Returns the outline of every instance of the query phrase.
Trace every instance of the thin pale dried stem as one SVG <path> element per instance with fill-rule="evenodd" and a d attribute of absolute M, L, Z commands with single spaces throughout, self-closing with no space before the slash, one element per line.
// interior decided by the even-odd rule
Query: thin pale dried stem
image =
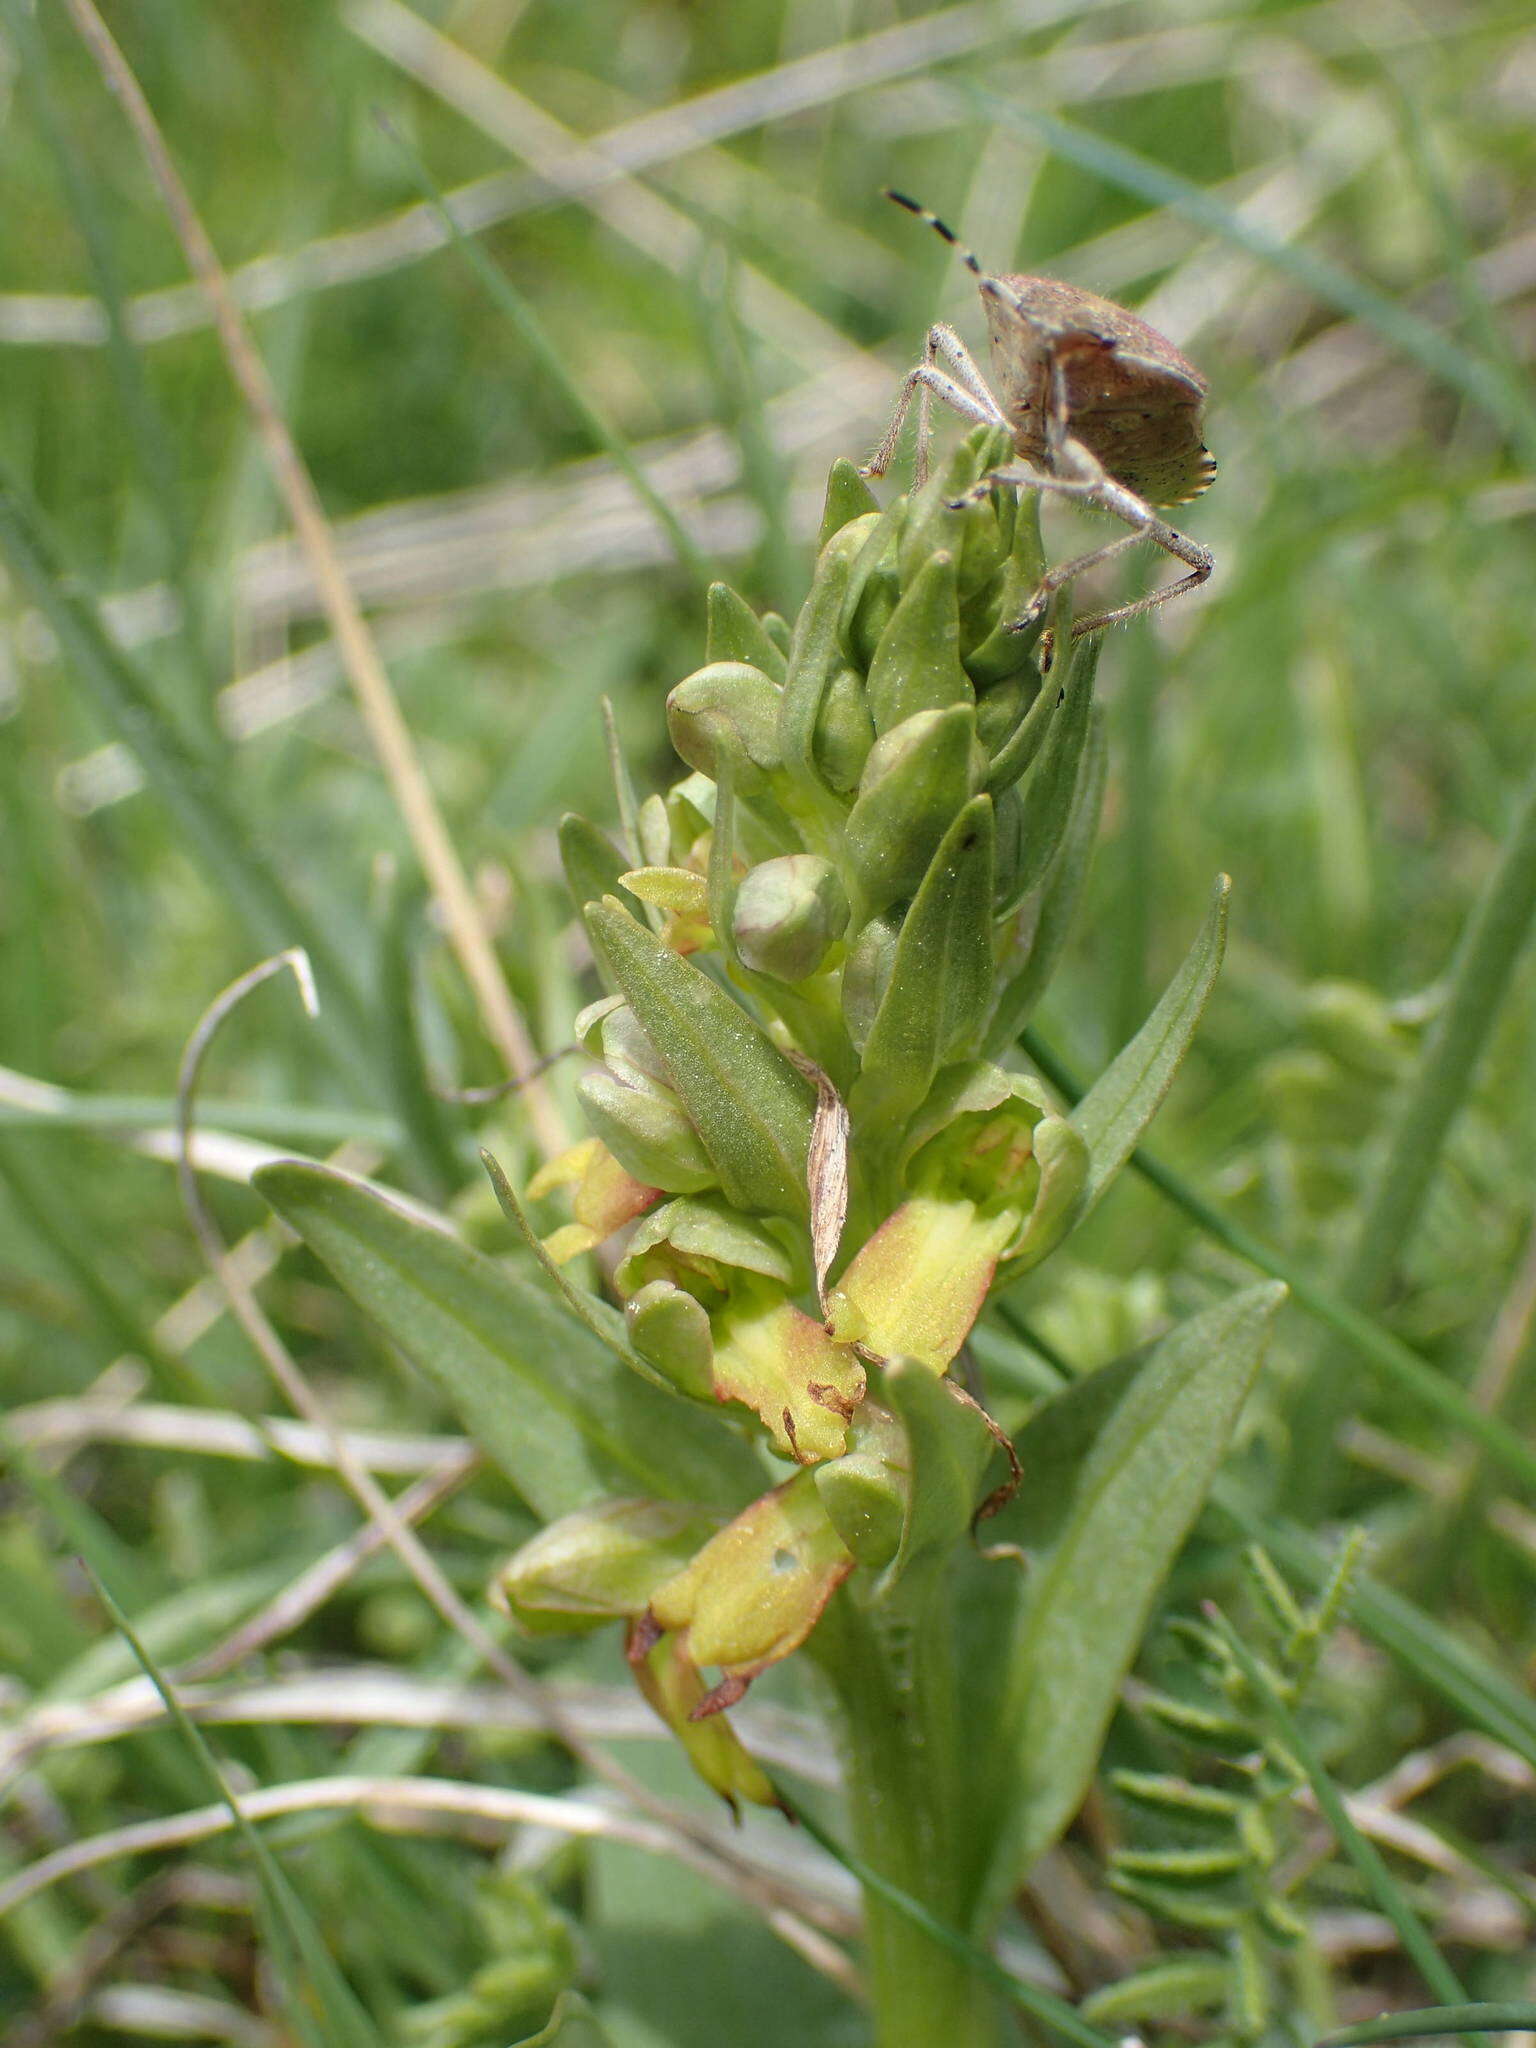
<path fill-rule="evenodd" d="M 498 1686 L 431 1680 L 385 1667 L 340 1665 L 293 1671 L 242 1684 L 204 1683 L 208 1660 L 202 1660 L 177 1682 L 177 1704 L 200 1725 L 304 1725 L 383 1726 L 440 1731 L 538 1731 L 543 1724 L 532 1706 Z M 135 1676 L 88 1700 L 39 1700 L 0 1737 L 0 1775 L 8 1777 L 43 1754 L 112 1742 L 165 1721 L 165 1703 L 149 1679 Z M 734 1716 L 738 1731 L 758 1758 L 809 1783 L 835 1788 L 840 1780 L 829 1735 L 818 1722 L 778 1707 L 746 1705 Z M 672 1734 L 634 1690 L 569 1684 L 558 1687 L 561 1709 L 590 1741 L 671 1742 Z"/>
<path fill-rule="evenodd" d="M 292 1633 L 387 1543 L 386 1533 L 371 1519 L 347 1539 L 325 1553 L 221 1643 L 183 1668 L 183 1679 L 206 1679 L 222 1674 L 272 1642 Z M 429 1515 L 470 1476 L 479 1462 L 477 1455 L 467 1444 L 461 1454 L 420 1478 L 393 1501 L 394 1512 L 403 1526 L 413 1527 Z"/>
<path fill-rule="evenodd" d="M 112 1443 L 246 1461 L 269 1461 L 275 1453 L 297 1465 L 332 1470 L 331 1433 L 285 1417 L 247 1418 L 232 1412 L 133 1400 L 133 1396 L 95 1390 L 81 1397 L 43 1401 L 17 1409 L 7 1418 L 7 1432 L 34 1450 L 68 1452 L 92 1443 Z M 376 1474 L 411 1476 L 450 1468 L 470 1453 L 464 1440 L 448 1436 L 347 1430 L 340 1433 L 355 1460 Z"/>
<path fill-rule="evenodd" d="M 620 1842 L 684 1863 L 758 1905 L 778 1936 L 854 1998 L 862 1996 L 858 1975 L 845 1952 L 810 1922 L 777 1901 L 783 1887 L 721 1854 L 723 1846 L 680 1839 L 671 1828 L 598 1802 L 422 1777 L 337 1776 L 245 1791 L 239 1809 L 248 1823 L 299 1812 L 349 1811 L 379 1827 L 395 1828 L 436 1817 L 467 1823 L 471 1831 L 531 1825 L 571 1836 Z M 0 1918 L 55 1884 L 129 1855 L 160 1852 L 217 1836 L 236 1824 L 229 1806 L 221 1802 L 158 1820 L 132 1825 L 78 1841 L 37 1860 L 0 1887 Z"/>
<path fill-rule="evenodd" d="M 191 269 L 212 304 L 221 344 L 278 488 L 307 556 L 331 627 L 380 761 L 422 866 L 442 910 L 451 943 L 477 1000 L 486 1030 L 512 1074 L 522 1077 L 533 1064 L 533 1046 L 512 999 L 468 881 L 418 757 L 366 619 L 344 575 L 337 547 L 312 478 L 287 426 L 269 374 L 249 335 L 219 258 L 172 160 L 148 100 L 92 0 L 64 0 L 71 18 L 131 125 Z M 535 1084 L 527 1094 L 530 1120 L 546 1155 L 563 1149 L 564 1132 L 549 1094 Z"/>

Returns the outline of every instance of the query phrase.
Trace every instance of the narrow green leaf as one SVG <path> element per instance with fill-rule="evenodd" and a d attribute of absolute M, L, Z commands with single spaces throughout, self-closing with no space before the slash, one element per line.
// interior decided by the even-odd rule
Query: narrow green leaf
<path fill-rule="evenodd" d="M 260 1917 L 274 1970 L 297 2034 L 318 2048 L 382 2048 L 382 2037 L 336 1964 L 315 1920 L 235 1797 L 208 1742 L 191 1718 L 118 1603 L 98 1578 L 95 1587 L 113 1621 L 156 1690 L 184 1742 L 229 1812 L 250 1858 L 262 1907 Z"/>
<path fill-rule="evenodd" d="M 999 915 L 1013 908 L 1043 881 L 1067 835 L 1092 727 L 1093 692 L 1103 635 L 1096 635 L 1078 644 L 1067 677 L 1064 698 L 1052 716 L 1038 758 L 1023 789 L 1024 824 L 1009 902 L 999 905 Z M 1044 693 L 1049 693 L 1053 684 L 1048 676 Z"/>
<path fill-rule="evenodd" d="M 1107 774 L 1108 752 L 1101 714 L 1094 710 L 1063 839 L 1042 886 L 1023 967 L 999 995 L 985 1054 L 995 1059 L 1016 1040 L 1055 972 L 1073 925 L 1095 848 Z"/>
<path fill-rule="evenodd" d="M 815 1092 L 746 1013 L 717 983 L 666 946 L 611 899 L 586 907 L 587 925 L 614 979 L 667 1066 L 673 1084 L 716 1167 L 728 1199 L 742 1209 L 803 1217 L 808 1209 L 806 1170 Z"/>
<path fill-rule="evenodd" d="M 37 509 L 14 476 L 0 468 L 0 546 L 15 572 L 18 587 L 34 602 L 56 636 L 63 657 L 108 729 L 129 749 L 180 832 L 198 867 L 222 890 L 259 949 L 270 954 L 298 944 L 311 955 L 323 997 L 319 1028 L 353 1076 L 361 1063 L 378 1071 L 375 1031 L 352 978 L 320 925 L 291 893 L 230 804 L 218 780 L 161 713 L 145 680 L 108 634 L 97 607 L 57 557 Z"/>
<path fill-rule="evenodd" d="M 991 1004 L 993 987 L 992 912 L 995 825 L 991 799 L 979 795 L 961 810 L 938 848 L 900 929 L 893 968 L 863 1050 L 862 1071 L 848 1102 L 854 1121 L 879 1144 L 900 1136 L 896 1126 L 920 1105 L 941 1065 L 972 1052 Z"/>
<path fill-rule="evenodd" d="M 1026 1871 L 1069 1823 L 1091 1781 L 1105 1729 L 1161 1585 L 1200 1510 L 1259 1366 L 1269 1327 L 1286 1291 L 1264 1283 L 1186 1321 L 1157 1343 L 1092 1441 L 1045 1561 L 1033 1579 L 1012 1666 L 1021 1750 L 1021 1785 L 1016 1868 Z"/>
<path fill-rule="evenodd" d="M 1225 875 L 1218 877 L 1206 922 L 1188 955 L 1145 1024 L 1077 1105 L 1071 1119 L 1089 1147 L 1090 1169 L 1082 1214 L 1090 1211 L 1122 1168 L 1175 1078 L 1211 993 L 1224 952 L 1230 881 Z"/>
<path fill-rule="evenodd" d="M 1370 2044 L 1444 2034 L 1504 2031 L 1528 2033 L 1536 2029 L 1536 2002 L 1482 2002 L 1429 2008 L 1392 2014 L 1326 2035 L 1318 2044 L 1318 2048 L 1370 2048 Z"/>
<path fill-rule="evenodd" d="M 1131 1155 L 1132 1168 L 1176 1205 L 1218 1244 L 1287 1285 L 1298 1305 L 1346 1338 L 1384 1379 L 1483 1447 L 1501 1468 L 1536 1487 L 1536 1454 L 1520 1432 L 1477 1406 L 1458 1385 L 1412 1350 L 1397 1336 L 1320 1284 L 1299 1263 L 1283 1255 L 1226 1216 L 1187 1181 L 1139 1145 Z M 1019 1042 L 1045 1078 L 1071 1103 L 1085 1097 L 1071 1071 L 1031 1028 L 1024 1029 Z"/>
<path fill-rule="evenodd" d="M 588 904 L 610 894 L 627 901 L 633 901 L 622 888 L 619 878 L 635 864 L 624 856 L 605 832 L 579 815 L 568 812 L 558 826 L 558 842 L 566 883 L 578 913 Z"/>
<path fill-rule="evenodd" d="M 301 1236 L 356 1302 L 455 1408 L 472 1437 L 505 1472 L 532 1509 L 545 1520 L 621 1492 L 690 1499 L 734 1510 L 761 1485 L 760 1468 L 723 1420 L 672 1397 L 616 1364 L 603 1344 L 542 1293 L 371 1184 L 308 1162 L 286 1161 L 258 1170 L 252 1184 Z"/>
<path fill-rule="evenodd" d="M 514 2044 L 514 2048 L 612 2048 L 611 2037 L 600 2026 L 590 2006 L 578 1993 L 567 1989 L 559 1998 L 547 2023 L 536 2033 Z"/>

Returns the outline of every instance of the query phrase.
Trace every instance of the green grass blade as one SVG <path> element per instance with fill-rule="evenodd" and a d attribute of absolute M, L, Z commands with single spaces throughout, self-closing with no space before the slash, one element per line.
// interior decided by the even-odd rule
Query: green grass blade
<path fill-rule="evenodd" d="M 213 758 L 224 750 L 213 711 L 219 677 L 208 657 L 207 619 L 192 565 L 192 533 L 174 445 L 144 369 L 141 352 L 130 335 L 116 252 L 81 153 L 72 144 L 55 103 L 46 44 L 34 11 L 20 0 L 4 0 L 7 24 L 21 57 L 21 70 L 37 123 L 45 138 L 88 259 L 107 325 L 107 354 L 125 425 L 147 487 L 140 500 L 149 519 L 159 527 L 164 570 L 176 597 L 184 646 L 191 657 L 189 683 L 179 707 L 187 728 Z"/>
<path fill-rule="evenodd" d="M 368 1020 L 352 980 L 325 934 L 258 850 L 218 784 L 160 712 L 141 676 L 108 635 L 95 604 L 58 558 L 37 510 L 17 479 L 0 466 L 0 545 L 22 587 L 55 633 L 64 656 L 107 726 L 131 752 L 183 835 L 189 853 L 223 891 L 259 949 L 270 954 L 298 944 L 306 948 L 325 988 L 321 1027 L 349 1073 L 355 1074 L 360 1058 L 373 1065 Z"/>
<path fill-rule="evenodd" d="M 1536 920 L 1536 778 L 1533 774 L 1501 857 L 1467 920 L 1452 970 L 1447 997 L 1398 1113 L 1339 1288 L 1346 1300 L 1368 1310 L 1380 1305 L 1421 1216 L 1452 1123 L 1467 1101 L 1479 1064 Z M 1295 1413 L 1292 1478 L 1296 1498 L 1321 1505 L 1336 1467 L 1335 1432 L 1353 1397 L 1345 1345 L 1326 1344 L 1302 1389 Z"/>
<path fill-rule="evenodd" d="M 1459 1387 L 1441 1375 L 1406 1344 L 1312 1278 L 1306 1270 L 1230 1220 L 1175 1171 L 1139 1147 L 1130 1156 L 1130 1165 L 1202 1228 L 1218 1244 L 1288 1286 L 1296 1303 L 1345 1338 L 1386 1380 L 1481 1444 L 1495 1462 L 1528 1484 L 1536 1487 L 1536 1451 L 1515 1431 L 1476 1407 Z M 1031 1028 L 1018 1041 L 1041 1073 L 1071 1103 L 1079 1098 L 1082 1088 L 1069 1069 Z"/>
<path fill-rule="evenodd" d="M 1536 2004 L 1487 2002 L 1445 2006 L 1389 2015 L 1326 2035 L 1316 2048 L 1367 2048 L 1369 2044 L 1436 2035 L 1502 2031 L 1525 2032 L 1536 2030 Z"/>
<path fill-rule="evenodd" d="M 432 208 L 449 241 L 471 270 L 495 306 L 511 320 L 528 351 L 559 390 L 594 442 L 606 453 L 662 529 L 679 562 L 705 590 L 714 573 L 674 511 L 653 486 L 627 444 L 590 400 L 572 374 L 567 359 L 550 337 L 530 303 L 458 225 L 420 156 L 393 125 L 380 116 L 380 122 L 397 146 L 427 204 Z"/>
<path fill-rule="evenodd" d="M 264 1909 L 263 1917 L 277 1977 L 297 2033 L 318 2048 L 385 2048 L 385 2043 L 330 1954 L 313 1919 L 232 1792 L 208 1742 L 183 1709 L 175 1693 L 104 1583 L 92 1574 L 97 1594 L 156 1690 L 186 1744 L 228 1810 L 250 1857 Z"/>

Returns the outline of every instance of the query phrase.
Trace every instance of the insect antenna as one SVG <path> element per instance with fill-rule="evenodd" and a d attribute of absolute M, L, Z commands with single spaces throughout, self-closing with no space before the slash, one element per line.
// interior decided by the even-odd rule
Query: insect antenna
<path fill-rule="evenodd" d="M 885 188 L 884 195 L 933 229 L 956 253 L 977 278 L 982 292 L 1017 306 L 1017 297 L 1003 281 L 987 270 L 976 255 L 939 216 L 916 200 L 891 188 Z"/>

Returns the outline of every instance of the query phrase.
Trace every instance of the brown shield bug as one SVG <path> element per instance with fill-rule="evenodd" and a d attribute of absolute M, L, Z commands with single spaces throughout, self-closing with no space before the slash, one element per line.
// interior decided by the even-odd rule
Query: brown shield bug
<path fill-rule="evenodd" d="M 1022 274 L 991 275 L 935 214 L 894 190 L 886 196 L 926 222 L 955 248 L 977 279 L 988 323 L 995 393 L 955 330 L 942 322 L 930 328 L 923 359 L 904 380 L 890 427 L 863 474 L 882 476 L 892 461 L 913 397 L 918 401 L 917 486 L 926 479 L 934 397 L 969 420 L 1006 430 L 1021 461 L 994 472 L 977 491 L 999 483 L 1063 495 L 1110 512 L 1133 530 L 1048 572 L 1020 625 L 1036 618 L 1053 593 L 1083 572 L 1147 538 L 1185 565 L 1188 573 L 1174 583 L 1073 625 L 1074 639 L 1158 606 L 1206 581 L 1215 565 L 1209 551 L 1159 518 L 1154 510 L 1186 503 L 1209 488 L 1217 467 L 1203 440 L 1204 377 L 1156 329 L 1113 302 L 1060 281 Z"/>

